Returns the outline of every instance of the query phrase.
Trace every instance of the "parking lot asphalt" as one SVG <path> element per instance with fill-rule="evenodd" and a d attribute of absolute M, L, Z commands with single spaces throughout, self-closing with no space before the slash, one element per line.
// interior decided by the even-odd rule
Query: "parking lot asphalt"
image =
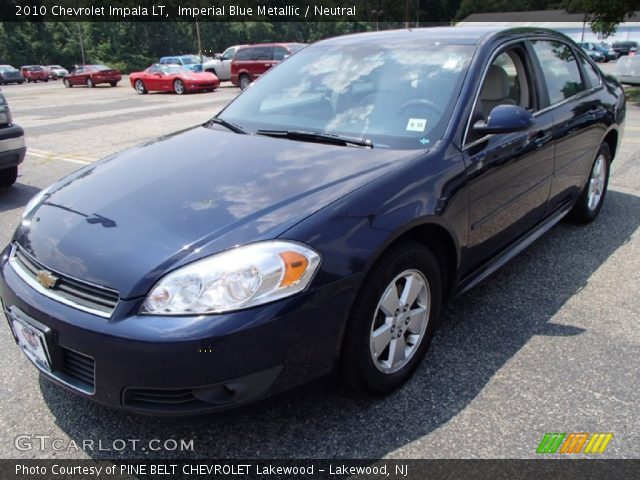
<path fill-rule="evenodd" d="M 629 105 L 626 135 L 615 160 L 605 205 L 598 220 L 584 228 L 563 222 L 500 271 L 447 306 L 427 359 L 404 388 L 384 398 L 356 398 L 337 389 L 329 378 L 244 412 L 202 418 L 172 421 L 137 417 L 100 407 L 42 379 L 17 347 L 4 320 L 0 324 L 0 458 L 532 458 L 545 432 L 613 432 L 613 438 L 602 458 L 640 458 L 640 334 L 639 329 L 640 237 L 640 105 Z M 131 145 L 205 121 L 237 94 L 237 88 L 223 88 L 216 92 L 181 96 L 169 94 L 136 95 L 125 80 L 117 87 L 65 89 L 60 82 L 3 87 L 16 122 L 25 128 L 29 152 L 15 187 L 0 193 L 0 244 L 7 245 L 26 202 L 38 190 L 87 163 Z M 149 439 L 193 441 L 193 450 L 149 449 Z M 92 448 L 77 451 L 71 442 L 93 441 Z M 15 438 L 24 434 L 33 441 L 16 449 Z M 120 452 L 118 440 L 136 440 Z M 35 435 L 48 438 L 44 449 Z"/>

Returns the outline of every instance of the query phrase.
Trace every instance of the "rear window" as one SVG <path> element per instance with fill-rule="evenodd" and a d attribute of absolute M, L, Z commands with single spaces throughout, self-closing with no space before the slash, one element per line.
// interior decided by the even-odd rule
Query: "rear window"
<path fill-rule="evenodd" d="M 262 47 L 254 47 L 253 51 L 252 60 L 273 60 L 273 47 L 268 47 L 264 46 Z"/>
<path fill-rule="evenodd" d="M 558 103 L 575 95 L 585 89 L 576 59 L 570 47 L 564 43 L 544 40 L 545 41 L 533 41 L 533 47 L 541 65 L 551 104 Z"/>
<path fill-rule="evenodd" d="M 111 70 L 110 68 L 104 65 L 103 65 L 97 64 L 99 65 L 94 65 L 90 66 L 91 69 L 99 71 L 110 70 Z"/>

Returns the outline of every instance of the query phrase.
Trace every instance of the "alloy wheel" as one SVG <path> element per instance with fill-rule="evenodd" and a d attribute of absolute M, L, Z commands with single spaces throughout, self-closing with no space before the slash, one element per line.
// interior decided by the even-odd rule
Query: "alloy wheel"
<path fill-rule="evenodd" d="M 431 295 L 428 282 L 423 274 L 417 270 L 405 270 L 393 279 L 385 289 L 377 305 L 372 321 L 370 336 L 370 353 L 374 364 L 379 371 L 386 374 L 392 374 L 405 367 L 417 350 L 424 337 L 430 313 Z"/>
<path fill-rule="evenodd" d="M 597 158 L 594 164 L 588 186 L 588 201 L 587 203 L 589 210 L 593 211 L 597 208 L 601 201 L 605 187 L 607 172 L 607 158 L 601 153 Z"/>

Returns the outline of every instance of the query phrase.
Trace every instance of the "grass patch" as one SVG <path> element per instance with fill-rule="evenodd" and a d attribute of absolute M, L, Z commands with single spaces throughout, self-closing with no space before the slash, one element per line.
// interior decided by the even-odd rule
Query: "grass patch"
<path fill-rule="evenodd" d="M 631 87 L 626 89 L 626 94 L 628 101 L 636 103 L 640 103 L 640 87 Z"/>

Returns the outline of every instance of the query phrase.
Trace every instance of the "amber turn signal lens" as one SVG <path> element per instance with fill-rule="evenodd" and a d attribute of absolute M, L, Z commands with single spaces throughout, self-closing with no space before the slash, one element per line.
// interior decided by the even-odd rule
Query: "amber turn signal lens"
<path fill-rule="evenodd" d="M 288 251 L 279 254 L 283 261 L 285 266 L 285 270 L 283 278 L 279 286 L 289 286 L 294 284 L 300 280 L 307 269 L 308 261 L 306 257 L 296 252 Z"/>

